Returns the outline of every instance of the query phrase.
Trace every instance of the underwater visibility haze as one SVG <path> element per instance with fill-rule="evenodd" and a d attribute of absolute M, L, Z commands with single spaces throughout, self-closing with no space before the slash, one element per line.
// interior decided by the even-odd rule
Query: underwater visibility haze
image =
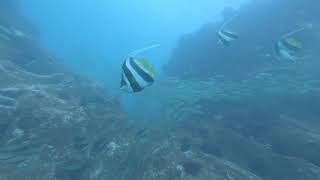
<path fill-rule="evenodd" d="M 162 47 L 152 51 L 147 51 L 144 55 L 149 58 L 157 73 L 158 78 L 162 71 L 162 66 L 167 63 L 171 52 L 180 36 L 184 34 L 192 32 L 202 25 L 215 20 L 221 18 L 220 12 L 226 7 L 232 7 L 237 8 L 247 0 L 232 0 L 224 1 L 220 0 L 213 2 L 207 0 L 186 2 L 181 0 L 172 2 L 168 0 L 162 1 L 153 1 L 141 0 L 133 2 L 108 0 L 104 1 L 96 0 L 92 1 L 86 0 L 79 1 L 73 0 L 67 2 L 63 0 L 51 1 L 32 0 L 30 1 L 21 1 L 25 15 L 31 19 L 38 31 L 42 40 L 54 55 L 62 58 L 67 67 L 80 74 L 83 74 L 105 85 L 108 90 L 114 94 L 119 94 L 119 81 L 120 67 L 122 62 L 131 51 L 155 44 L 160 44 Z M 143 98 L 131 97 L 125 97 L 126 105 L 128 111 L 137 111 L 133 106 L 138 102 L 144 101 Z"/>
<path fill-rule="evenodd" d="M 241 180 L 320 180 L 320 125 L 319 118 L 320 96 L 320 10 L 320 1 L 310 0 L 201 0 L 197 1 L 169 0 L 156 1 L 140 0 L 135 1 L 89 0 L 57 0 L 53 1 L 35 0 L 0 0 L 0 180 Z"/>

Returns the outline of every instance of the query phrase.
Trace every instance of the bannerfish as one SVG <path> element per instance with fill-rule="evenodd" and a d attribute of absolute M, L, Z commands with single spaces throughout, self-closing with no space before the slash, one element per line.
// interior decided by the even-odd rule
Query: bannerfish
<path fill-rule="evenodd" d="M 155 71 L 152 67 L 146 60 L 142 59 L 137 59 L 131 56 L 129 56 L 124 62 L 122 66 L 122 71 L 121 78 L 120 89 L 125 91 L 128 92 L 132 92 L 134 93 L 142 91 L 145 88 L 152 85 L 154 82 Z"/>
<path fill-rule="evenodd" d="M 292 37 L 288 37 L 286 38 L 281 39 L 276 43 L 275 48 L 276 54 L 281 58 L 290 60 L 294 62 L 297 62 L 298 58 L 298 54 L 303 48 L 303 43 L 298 40 Z"/>
<path fill-rule="evenodd" d="M 229 46 L 231 42 L 239 38 L 239 33 L 231 30 L 226 29 L 222 29 L 218 31 L 218 38 L 219 42 L 226 46 Z"/>

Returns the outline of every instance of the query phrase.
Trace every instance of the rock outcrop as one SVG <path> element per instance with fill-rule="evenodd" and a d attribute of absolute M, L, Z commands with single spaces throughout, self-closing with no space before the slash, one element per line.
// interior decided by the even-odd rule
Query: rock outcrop
<path fill-rule="evenodd" d="M 285 34 L 296 29 L 307 26 L 311 24 L 314 28 L 299 33 L 296 37 L 304 43 L 304 53 L 303 57 L 299 63 L 299 66 L 308 66 L 316 72 L 316 70 L 309 66 L 320 66 L 316 59 L 319 55 L 319 41 L 320 37 L 318 32 L 320 27 L 319 12 L 316 7 L 320 6 L 319 1 L 308 0 L 304 1 L 296 0 L 283 0 L 275 1 L 263 0 L 249 2 L 236 11 L 232 11 L 228 7 L 225 11 L 223 21 L 227 21 L 232 16 L 237 15 L 231 22 L 228 27 L 240 33 L 240 38 L 228 47 L 225 47 L 218 43 L 217 36 L 217 31 L 223 23 L 222 21 L 208 23 L 196 32 L 188 34 L 181 38 L 168 63 L 165 69 L 166 74 L 183 78 L 203 78 L 216 75 L 223 75 L 232 80 L 239 80 L 248 78 L 250 74 L 268 68 L 278 68 L 292 63 L 288 61 L 279 61 L 275 56 L 274 47 L 279 38 Z"/>
<path fill-rule="evenodd" d="M 319 79 L 311 79 L 319 73 L 304 74 L 304 69 L 293 69 L 287 65 L 276 67 L 265 66 L 261 69 L 250 72 L 242 81 L 231 81 L 227 74 L 221 75 L 210 74 L 202 65 L 207 66 L 205 61 L 199 63 L 199 59 L 212 58 L 209 48 L 194 49 L 194 39 L 182 41 L 183 47 L 179 47 L 173 56 L 168 74 L 173 74 L 179 77 L 156 82 L 155 87 L 144 96 L 156 99 L 163 105 L 161 117 L 151 123 L 132 123 L 123 111 L 120 102 L 106 92 L 104 88 L 82 77 L 75 75 L 64 68 L 60 61 L 49 53 L 37 39 L 37 32 L 29 21 L 20 14 L 18 3 L 12 0 L 1 0 L 0 6 L 0 180 L 98 180 L 102 179 L 121 180 L 207 180 L 215 179 L 238 180 L 279 180 L 284 179 L 299 180 L 303 179 L 308 180 L 320 179 L 320 163 L 319 159 L 320 141 L 320 125 L 318 121 L 319 94 L 320 84 Z M 186 64 L 190 64 L 204 72 L 200 77 L 195 70 L 184 69 Z M 185 53 L 190 49 L 201 52 L 203 58 Z M 292 1 L 292 7 L 301 1 Z M 202 44 L 204 39 L 209 39 L 205 36 L 198 43 Z M 285 7 L 281 0 L 279 7 Z M 210 26 L 207 33 L 212 33 Z M 230 55 L 231 60 L 237 55 Z M 314 65 L 307 64 L 308 69 Z M 193 78 L 206 77 L 201 80 Z"/>
<path fill-rule="evenodd" d="M 104 153 L 113 148 L 108 146 L 118 135 L 124 122 L 124 115 L 118 101 L 106 93 L 102 87 L 84 78 L 67 71 L 59 61 L 49 54 L 37 39 L 37 35 L 32 26 L 21 14 L 15 1 L 0 1 L 0 115 L 1 142 L 0 151 L 0 179 L 89 179 L 90 169 L 94 167 L 91 162 L 95 161 L 97 154 Z"/>

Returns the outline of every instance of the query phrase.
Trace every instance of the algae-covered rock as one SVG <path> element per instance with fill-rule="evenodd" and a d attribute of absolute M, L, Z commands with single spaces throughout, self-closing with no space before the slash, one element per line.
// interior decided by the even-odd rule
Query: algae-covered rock
<path fill-rule="evenodd" d="M 108 141 L 118 134 L 111 132 L 116 129 L 121 131 L 123 114 L 119 103 L 113 98 L 101 87 L 85 78 L 76 75 L 66 70 L 63 65 L 42 46 L 32 25 L 21 13 L 18 1 L 4 0 L 0 2 L 0 104 L 0 143 L 0 178 L 11 179 L 53 179 L 55 175 L 72 179 L 89 179 L 85 172 L 95 160 L 91 158 L 90 153 L 86 150 L 86 146 L 98 156 L 104 150 L 103 140 L 97 141 L 103 132 Z M 84 156 L 80 159 L 63 159 L 63 157 L 73 157 Z M 85 137 L 84 141 L 76 137 Z M 97 143 L 94 147 L 93 141 Z"/>
<path fill-rule="evenodd" d="M 173 55 L 166 72 L 177 77 L 159 79 L 150 90 L 144 93 L 146 98 L 157 99 L 162 106 L 157 121 L 142 123 L 125 121 L 125 115 L 118 100 L 109 95 L 105 89 L 85 78 L 75 75 L 64 68 L 41 44 L 33 27 L 20 13 L 17 2 L 5 0 L 0 2 L 0 174 L 0 179 L 25 179 L 98 180 L 102 179 L 119 180 L 125 179 L 136 180 L 204 180 L 214 179 L 241 180 L 276 180 L 280 179 L 309 180 L 319 179 L 320 175 L 319 159 L 320 141 L 320 127 L 318 116 L 320 82 L 316 72 L 305 73 L 308 68 L 317 64 L 301 63 L 302 68 L 286 63 L 274 64 L 267 49 L 259 45 L 263 42 L 272 46 L 272 39 L 252 33 L 253 37 L 242 37 L 248 39 L 245 45 L 240 47 L 236 43 L 227 50 L 220 48 L 215 51 L 210 50 L 218 47 L 212 42 L 217 24 L 209 25 L 204 30 L 209 36 L 200 36 L 209 42 L 204 43 L 195 36 L 183 38 Z M 262 21 L 254 25 L 264 31 L 252 27 L 254 21 L 246 21 L 256 10 L 249 10 L 259 4 L 254 3 L 240 10 L 240 21 L 248 23 L 245 27 L 258 32 L 269 31 L 270 26 Z M 264 2 L 260 7 L 287 7 L 289 0 L 274 3 Z M 282 25 L 274 35 L 279 35 L 286 29 Z M 291 1 L 295 8 L 301 2 Z M 308 19 L 318 20 L 308 15 L 302 15 Z M 208 49 L 216 54 L 207 53 Z M 293 9 L 279 8 L 291 11 Z M 281 11 L 281 18 L 285 18 Z M 219 62 L 212 61 L 219 58 Z"/>

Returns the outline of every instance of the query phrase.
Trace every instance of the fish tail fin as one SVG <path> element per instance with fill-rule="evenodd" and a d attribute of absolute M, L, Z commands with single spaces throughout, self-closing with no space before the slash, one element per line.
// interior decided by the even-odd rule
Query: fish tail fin
<path fill-rule="evenodd" d="M 148 46 L 134 51 L 129 54 L 131 57 L 134 57 L 141 53 L 149 50 L 152 49 L 156 48 L 160 46 L 160 44 L 153 44 L 155 45 Z"/>

